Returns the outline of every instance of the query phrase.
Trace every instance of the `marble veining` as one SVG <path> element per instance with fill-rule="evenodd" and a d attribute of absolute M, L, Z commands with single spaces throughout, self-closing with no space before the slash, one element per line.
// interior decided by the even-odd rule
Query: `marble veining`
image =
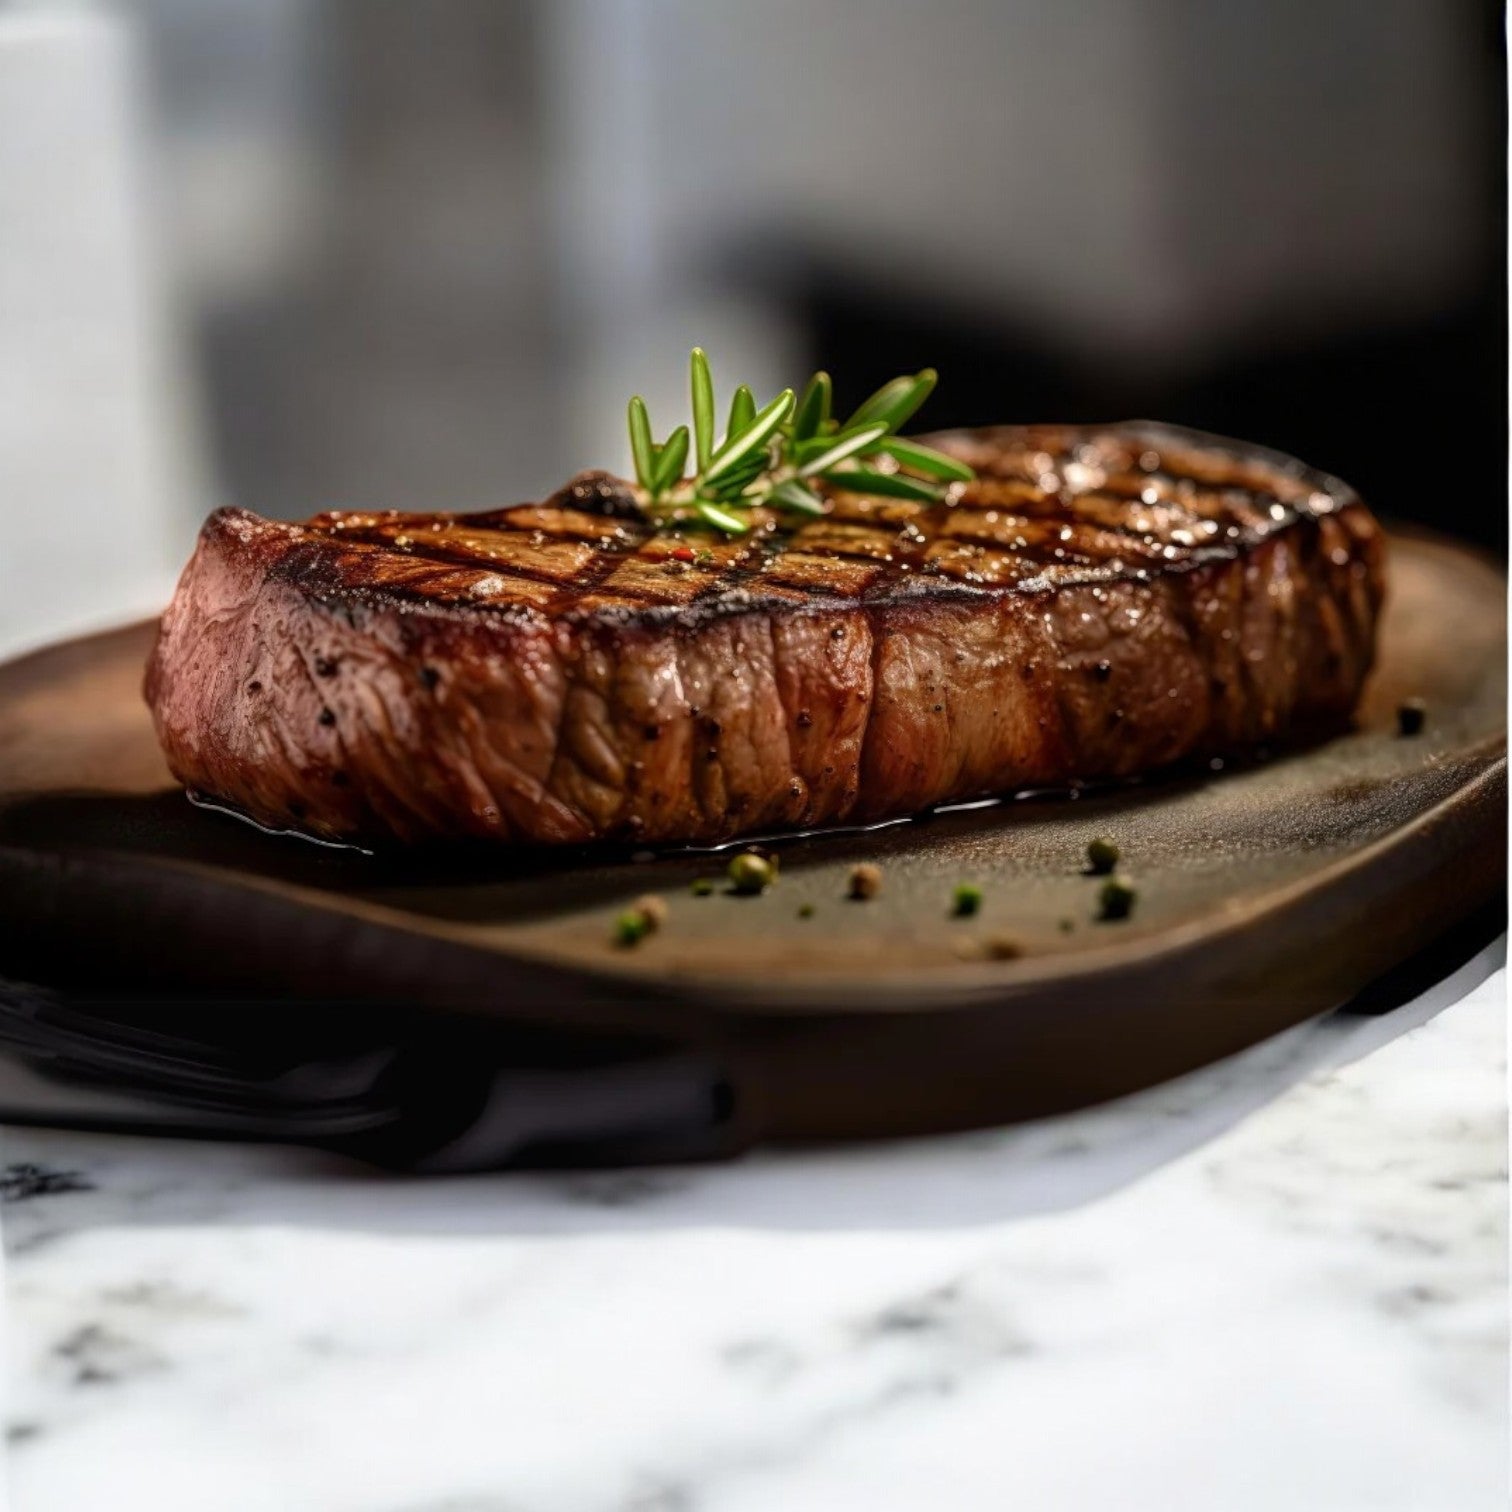
<path fill-rule="evenodd" d="M 1377 1020 L 1331 1016 L 1173 1084 L 1097 1110 L 1013 1129 L 883 1147 L 764 1155 L 727 1167 L 400 1182 L 298 1151 L 8 1130 L 3 1155 L 9 1482 L 14 1512 L 105 1506 L 161 1512 L 836 1512 L 926 1508 L 1202 1512 L 1478 1512 L 1507 1504 L 1505 975 L 1488 956 L 1432 996 Z"/>

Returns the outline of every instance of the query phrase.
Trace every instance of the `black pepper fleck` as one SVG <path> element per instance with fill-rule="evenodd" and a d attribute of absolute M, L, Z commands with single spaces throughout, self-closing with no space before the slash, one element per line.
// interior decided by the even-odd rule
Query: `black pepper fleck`
<path fill-rule="evenodd" d="M 1094 875 L 1107 875 L 1112 873 L 1120 857 L 1120 850 L 1116 842 L 1106 837 L 1097 837 L 1087 845 L 1088 871 Z"/>
<path fill-rule="evenodd" d="M 1098 893 L 1099 912 L 1097 916 L 1100 921 L 1114 921 L 1127 919 L 1133 911 L 1137 897 L 1137 891 L 1133 884 L 1125 877 L 1114 875 L 1103 884 Z"/>

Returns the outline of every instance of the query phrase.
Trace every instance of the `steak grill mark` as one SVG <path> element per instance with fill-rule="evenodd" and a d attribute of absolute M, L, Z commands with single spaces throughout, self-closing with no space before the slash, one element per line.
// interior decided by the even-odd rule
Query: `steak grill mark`
<path fill-rule="evenodd" d="M 551 616 L 578 609 L 681 609 L 710 604 L 753 585 L 874 602 L 888 600 L 914 574 L 933 579 L 939 589 L 1069 583 L 1112 565 L 1134 577 L 1232 554 L 1295 521 L 1300 511 L 1333 508 L 1333 498 L 1283 469 L 1252 461 L 1226 471 L 1197 449 L 1134 449 L 1103 438 L 1079 442 L 1062 430 L 1028 431 L 1017 445 L 938 436 L 933 443 L 973 462 L 980 477 L 942 504 L 874 500 L 830 490 L 831 514 L 777 538 L 763 534 L 727 541 L 698 534 L 661 534 L 634 520 L 589 514 L 578 508 L 528 504 L 473 515 L 337 512 L 314 517 L 304 529 L 355 550 L 342 567 L 343 583 L 446 602 L 480 602 L 463 578 L 447 578 L 446 568 L 488 575 L 488 605 L 532 610 Z M 673 554 L 690 544 L 712 560 L 689 564 Z"/>

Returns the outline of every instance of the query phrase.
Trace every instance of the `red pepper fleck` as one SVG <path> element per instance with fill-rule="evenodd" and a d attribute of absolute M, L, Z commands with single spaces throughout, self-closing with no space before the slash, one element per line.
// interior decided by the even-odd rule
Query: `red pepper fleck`
<path fill-rule="evenodd" d="M 685 562 L 693 562 L 696 558 L 694 550 L 687 546 L 679 546 L 671 550 L 670 555 L 674 559 Z"/>

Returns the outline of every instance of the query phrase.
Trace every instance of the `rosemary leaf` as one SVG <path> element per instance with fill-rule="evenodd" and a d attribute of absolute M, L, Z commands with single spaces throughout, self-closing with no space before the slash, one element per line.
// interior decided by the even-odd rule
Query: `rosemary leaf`
<path fill-rule="evenodd" d="M 768 459 L 765 451 L 757 451 L 749 459 L 711 483 L 705 482 L 699 489 L 700 495 L 735 501 L 752 484 L 768 470 Z"/>
<path fill-rule="evenodd" d="M 721 484 L 715 487 L 702 490 L 697 497 L 724 507 L 747 507 L 752 501 L 744 495 L 753 480 L 747 479 L 730 485 Z"/>
<path fill-rule="evenodd" d="M 654 451 L 647 408 L 643 399 L 637 395 L 630 400 L 628 413 L 629 431 L 635 470 L 638 482 L 649 493 L 654 493 L 653 484 L 655 465 Z"/>
<path fill-rule="evenodd" d="M 899 377 L 886 384 L 866 400 L 847 421 L 845 429 L 878 421 L 885 423 L 889 431 L 895 431 L 923 404 L 935 386 L 938 374 L 932 369 L 926 369 L 911 377 Z"/>
<path fill-rule="evenodd" d="M 887 427 L 883 422 L 846 430 L 830 445 L 799 467 L 799 476 L 806 477 L 821 473 L 848 457 L 875 449 L 877 442 L 886 435 Z"/>
<path fill-rule="evenodd" d="M 714 448 L 714 413 L 715 403 L 711 372 L 706 355 L 701 348 L 694 348 L 690 357 L 693 428 L 696 463 L 699 473 L 706 469 Z"/>
<path fill-rule="evenodd" d="M 700 491 L 707 489 L 722 490 L 733 486 L 742 487 L 769 470 L 771 460 L 768 447 L 758 446 L 711 478 L 707 473 L 701 481 Z"/>
<path fill-rule="evenodd" d="M 928 502 L 935 502 L 939 496 L 938 487 L 896 474 L 881 473 L 861 467 L 849 470 L 832 470 L 822 474 L 825 480 L 835 486 L 855 493 Z"/>
<path fill-rule="evenodd" d="M 689 433 L 687 425 L 678 427 L 658 451 L 654 481 L 652 489 L 653 496 L 659 496 L 675 483 L 681 479 L 689 450 Z"/>
<path fill-rule="evenodd" d="M 703 472 L 705 483 L 717 481 L 722 473 L 730 471 L 735 464 L 768 441 L 786 419 L 794 405 L 794 395 L 792 389 L 784 389 L 777 397 L 755 415 L 738 434 L 733 430 L 723 446 L 716 452 Z"/>
<path fill-rule="evenodd" d="M 826 372 L 819 371 L 812 376 L 804 390 L 796 409 L 792 432 L 794 441 L 800 442 L 817 436 L 830 416 L 832 393 L 831 379 Z"/>
<path fill-rule="evenodd" d="M 875 426 L 864 426 L 855 429 L 840 429 L 832 424 L 829 431 L 800 442 L 791 442 L 787 448 L 788 459 L 798 466 L 806 464 L 827 451 L 838 442 L 859 431 L 866 432 L 874 431 Z M 874 451 L 877 447 L 873 442 L 871 447 Z"/>
<path fill-rule="evenodd" d="M 825 513 L 823 501 L 804 485 L 795 479 L 790 479 L 773 488 L 766 502 L 781 509 L 812 516 L 821 516 Z"/>
<path fill-rule="evenodd" d="M 726 431 L 726 444 L 746 428 L 755 417 L 756 409 L 753 393 L 747 385 L 742 384 L 736 390 L 732 400 Z"/>
<path fill-rule="evenodd" d="M 892 457 L 903 466 L 915 472 L 950 482 L 970 482 L 976 476 L 970 467 L 943 453 L 904 438 L 888 437 L 877 449 Z"/>
<path fill-rule="evenodd" d="M 757 445 L 738 458 L 732 460 L 727 467 L 718 468 L 717 479 L 721 481 L 726 478 L 737 476 L 753 476 L 767 470 L 770 463 L 769 449 L 765 446 Z M 715 475 L 714 468 L 718 466 L 717 454 L 710 472 L 707 476 Z"/>
<path fill-rule="evenodd" d="M 694 500 L 693 507 L 698 516 L 707 523 L 727 534 L 735 535 L 747 533 L 751 527 L 750 521 L 716 503 L 705 500 Z"/>
<path fill-rule="evenodd" d="M 846 423 L 847 429 L 881 419 L 903 398 L 911 391 L 914 379 L 905 375 L 890 380 L 865 400 L 854 412 Z"/>
<path fill-rule="evenodd" d="M 821 434 L 799 441 L 792 441 L 786 449 L 788 458 L 795 466 L 800 466 L 818 456 L 834 444 L 836 437 L 832 434 Z"/>

